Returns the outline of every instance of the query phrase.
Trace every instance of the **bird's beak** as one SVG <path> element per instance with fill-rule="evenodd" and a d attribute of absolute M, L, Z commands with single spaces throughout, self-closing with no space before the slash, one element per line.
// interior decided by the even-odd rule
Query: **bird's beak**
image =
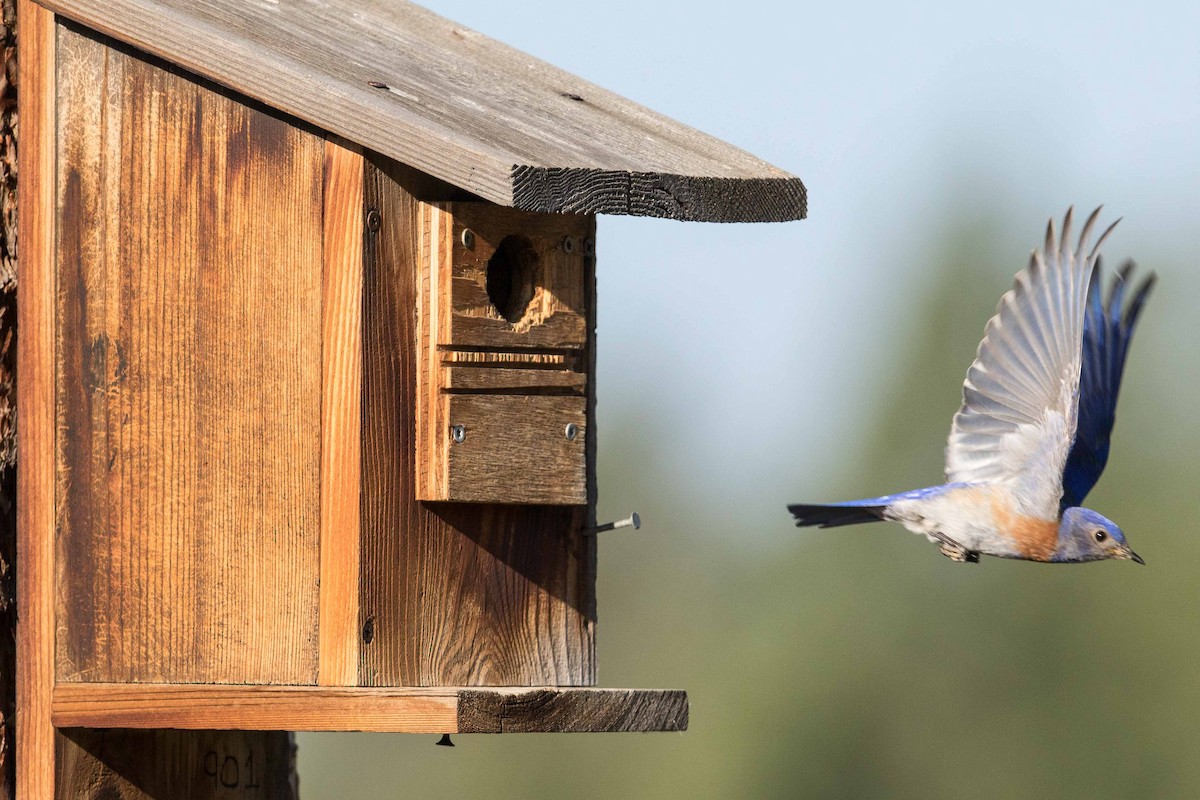
<path fill-rule="evenodd" d="M 1145 565 L 1145 561 L 1125 543 L 1117 550 L 1117 558 L 1128 559 L 1138 564 Z"/>

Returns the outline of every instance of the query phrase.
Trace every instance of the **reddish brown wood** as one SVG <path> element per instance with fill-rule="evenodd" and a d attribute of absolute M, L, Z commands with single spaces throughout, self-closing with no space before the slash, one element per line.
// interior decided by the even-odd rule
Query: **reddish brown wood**
<path fill-rule="evenodd" d="M 361 153 L 331 141 L 326 144 L 324 200 L 324 261 L 323 277 L 321 510 L 319 640 L 319 683 L 323 685 L 355 685 L 358 674 L 358 598 L 360 518 L 362 300 L 363 162 Z"/>
<path fill-rule="evenodd" d="M 416 421 L 417 300 L 419 199 L 443 201 L 385 160 L 372 160 L 365 173 L 365 208 L 379 214 L 379 230 L 366 233 L 364 245 L 363 484 L 360 620 L 363 636 L 361 683 L 365 685 L 590 685 L 595 682 L 593 543 L 580 533 L 585 517 L 584 508 L 422 503 L 415 500 Z"/>
<path fill-rule="evenodd" d="M 21 122 L 19 224 L 21 293 L 18 311 L 18 404 L 21 421 L 18 431 L 18 569 L 17 772 L 17 796 L 38 800 L 53 796 L 54 734 L 50 719 L 54 666 L 55 397 L 54 392 L 54 314 L 55 162 L 54 158 L 55 86 L 55 35 L 53 15 L 27 0 L 21 0 L 18 10 L 18 36 L 20 43 L 19 115 Z"/>
<path fill-rule="evenodd" d="M 59 425 L 58 598 L 57 676 L 60 681 L 155 681 L 313 684 L 317 678 L 321 361 L 322 182 L 325 141 L 285 120 L 75 30 L 62 27 L 59 42 Z"/>
<path fill-rule="evenodd" d="M 54 722 L 62 727 L 87 726 L 95 728 L 172 728 L 199 730 L 216 725 L 230 725 L 249 730 L 274 730 L 287 727 L 307 730 L 454 733 L 670 731 L 687 729 L 688 709 L 687 695 L 682 691 L 563 687 L 507 688 L 457 687 L 302 687 L 135 684 L 61 684 L 54 693 Z"/>
<path fill-rule="evenodd" d="M 148 684 L 62 684 L 55 690 L 54 721 L 59 726 L 202 729 L 218 726 L 250 730 L 382 731 L 420 733 L 456 732 L 457 689 L 436 689 L 336 687 L 235 686 L 206 684 L 180 685 Z"/>

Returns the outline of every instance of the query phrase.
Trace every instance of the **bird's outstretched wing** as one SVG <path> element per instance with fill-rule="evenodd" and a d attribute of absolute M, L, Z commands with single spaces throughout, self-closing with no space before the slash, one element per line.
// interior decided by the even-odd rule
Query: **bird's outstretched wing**
<path fill-rule="evenodd" d="M 964 384 L 962 405 L 954 418 L 946 452 L 946 478 L 951 482 L 1002 484 L 1009 488 L 1021 514 L 1049 520 L 1058 518 L 1064 469 L 1076 431 L 1083 334 L 1087 295 L 1099 248 L 1113 227 L 1108 227 L 1089 251 L 1088 242 L 1100 208 L 1087 219 L 1077 245 L 1070 244 L 1072 212 L 1067 211 L 1060 238 L 1051 220 L 1042 252 L 1033 251 L 1028 267 L 1016 275 L 1013 288 L 1002 297 L 996 312 L 985 327 L 985 334 Z"/>
<path fill-rule="evenodd" d="M 1155 280 L 1151 272 L 1128 298 L 1134 264 L 1128 261 L 1114 276 L 1106 299 L 1102 297 L 1101 266 L 1098 260 L 1089 288 L 1083 335 L 1078 416 L 1075 438 L 1070 450 L 1063 476 L 1062 509 L 1079 505 L 1098 480 L 1107 462 L 1110 438 L 1125 359 L 1138 317 Z"/>

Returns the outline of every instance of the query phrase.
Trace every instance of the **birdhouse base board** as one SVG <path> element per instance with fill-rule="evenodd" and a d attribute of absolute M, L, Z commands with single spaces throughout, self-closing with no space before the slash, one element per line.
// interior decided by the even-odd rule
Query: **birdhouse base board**
<path fill-rule="evenodd" d="M 361 731 L 422 733 L 649 732 L 686 730 L 688 725 L 688 698 L 682 690 L 614 689 L 583 687 L 348 687 L 250 685 L 58 683 L 53 691 L 52 718 L 54 727 L 327 731 Z"/>

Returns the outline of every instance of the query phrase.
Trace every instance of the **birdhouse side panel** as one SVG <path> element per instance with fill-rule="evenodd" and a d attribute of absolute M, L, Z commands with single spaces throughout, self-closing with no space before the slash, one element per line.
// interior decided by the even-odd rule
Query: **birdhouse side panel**
<path fill-rule="evenodd" d="M 418 362 L 436 352 L 417 320 L 422 277 L 421 256 L 423 193 L 407 172 L 385 159 L 373 158 L 364 174 L 364 206 L 375 223 L 364 232 L 362 511 L 360 684 L 372 686 L 587 686 L 595 683 L 595 537 L 584 536 L 589 506 L 422 502 L 417 496 L 417 467 L 425 446 L 418 432 Z"/>
<path fill-rule="evenodd" d="M 78 30 L 58 28 L 58 300 L 57 675 L 59 681 L 312 683 L 316 680 L 320 468 L 322 204 L 323 139 L 280 118 Z"/>

